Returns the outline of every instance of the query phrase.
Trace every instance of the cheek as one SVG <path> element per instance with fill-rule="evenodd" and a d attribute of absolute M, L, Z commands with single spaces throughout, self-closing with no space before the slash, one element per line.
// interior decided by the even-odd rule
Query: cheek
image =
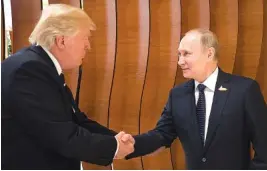
<path fill-rule="evenodd" d="M 193 64 L 192 60 L 188 59 L 185 60 L 185 64 L 190 70 L 192 67 L 192 62 Z"/>

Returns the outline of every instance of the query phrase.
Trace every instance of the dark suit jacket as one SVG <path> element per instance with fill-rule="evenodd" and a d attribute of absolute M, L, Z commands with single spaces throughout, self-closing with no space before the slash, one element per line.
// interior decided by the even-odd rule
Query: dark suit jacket
<path fill-rule="evenodd" d="M 71 102 L 58 75 L 55 67 L 51 60 L 44 50 L 39 46 L 33 46 L 22 50 L 3 61 L 1 65 L 2 96 L 1 131 L 1 159 L 2 169 L 80 169 L 80 161 L 84 161 L 100 165 L 108 165 L 112 163 L 117 146 L 116 140 L 114 136 L 116 133 L 87 118 L 84 113 L 80 112 L 73 113 Z"/>
<path fill-rule="evenodd" d="M 147 133 L 136 136 L 135 152 L 126 157 L 127 159 L 138 156 L 148 154 L 162 146 L 169 147 L 176 137 L 180 138 L 185 154 L 187 169 L 267 169 L 267 112 L 266 105 L 257 83 L 251 79 L 238 76 L 231 75 L 219 70 L 218 78 L 212 106 L 205 146 L 202 145 L 198 128 L 196 116 L 196 109 L 194 91 L 194 81 L 192 80 L 174 88 L 170 92 L 169 98 L 161 117 L 157 124 L 156 128 Z M 253 159 L 250 158 L 250 144 L 252 141 L 255 151 L 255 155 Z M 220 85 L 227 89 L 227 91 L 218 91 Z"/>

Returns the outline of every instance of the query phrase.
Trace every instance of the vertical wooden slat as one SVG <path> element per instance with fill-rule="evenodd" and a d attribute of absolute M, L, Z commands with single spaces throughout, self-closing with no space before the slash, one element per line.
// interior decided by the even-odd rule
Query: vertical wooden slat
<path fill-rule="evenodd" d="M 181 16 L 180 11 L 180 0 L 154 0 L 150 2 L 150 21 L 151 25 L 150 32 L 150 40 L 149 55 L 147 73 L 142 100 L 140 124 L 140 132 L 143 133 L 154 128 L 160 117 L 163 108 L 167 100 L 169 92 L 173 85 L 175 78 L 177 62 L 177 50 L 180 37 Z M 143 157 L 143 163 L 144 169 L 166 169 L 168 170 L 173 169 L 170 149 L 167 149 L 162 152 L 154 156 L 147 156 Z"/>
<path fill-rule="evenodd" d="M 238 38 L 236 58 L 234 66 L 234 74 L 242 75 L 248 77 L 255 79 L 260 57 L 263 31 L 263 0 L 253 0 L 255 1 L 247 0 L 243 0 L 239 2 L 239 17 Z"/>
<path fill-rule="evenodd" d="M 41 0 L 11 0 L 12 23 L 13 25 L 13 47 L 14 53 L 18 51 L 20 49 L 29 45 L 28 39 L 32 31 L 40 16 L 41 12 Z"/>
<path fill-rule="evenodd" d="M 186 32 L 192 29 L 197 28 L 205 28 L 209 29 L 210 27 L 210 17 L 209 0 L 181 0 L 181 13 L 182 11 L 181 18 L 182 16 L 181 23 L 182 23 L 181 28 L 181 38 L 183 37 Z M 186 81 L 186 80 L 183 76 L 181 70 L 178 65 L 178 67 L 176 75 L 175 85 L 177 85 L 181 83 Z"/>
<path fill-rule="evenodd" d="M 1 0 L 1 61 L 5 59 L 5 24 L 4 11 L 4 7 L 3 0 Z"/>
<path fill-rule="evenodd" d="M 149 0 L 117 0 L 117 47 L 115 73 L 113 83 L 109 113 L 110 118 L 109 122 L 110 128 L 119 131 L 123 130 L 134 135 L 139 133 L 139 116 L 141 96 L 143 89 L 147 63 L 149 40 Z M 141 159 L 139 158 L 128 160 L 118 160 L 114 161 L 114 169 L 142 169 Z"/>
<path fill-rule="evenodd" d="M 105 126 L 108 126 L 108 113 L 110 94 L 114 71 L 115 52 L 116 46 L 116 5 L 115 0 L 92 0 L 88 1 L 84 1 L 84 9 L 96 24 L 97 28 L 96 30 L 92 32 L 91 47 L 92 48 L 85 58 L 83 62 L 83 73 L 80 96 L 80 106 L 81 110 L 85 112 L 89 118 L 94 120 L 100 123 Z M 111 166 L 103 167 L 87 163 L 83 163 L 83 168 L 87 170 L 88 169 L 98 170 L 99 169 L 111 169 Z"/>
<path fill-rule="evenodd" d="M 220 48 L 219 53 L 219 66 L 226 72 L 232 73 L 234 64 L 237 44 L 238 26 L 238 0 L 211 0 L 210 3 L 211 17 L 210 15 L 211 21 L 211 25 L 210 29 L 217 35 L 219 43 Z"/>
<path fill-rule="evenodd" d="M 264 79 L 263 83 L 264 85 L 264 89 L 263 93 L 265 98 L 266 105 L 267 103 L 267 47 L 266 49 L 267 45 L 267 35 L 266 31 L 264 31 L 265 30 L 267 29 L 267 1 L 265 0 L 264 3 L 264 29 L 263 29 L 264 33 L 264 38 L 262 46 L 262 51 L 263 51 L 261 55 L 263 56 L 264 60 Z"/>
<path fill-rule="evenodd" d="M 80 7 L 80 0 L 49 0 L 49 4 L 60 4 L 58 3 L 68 4 L 76 7 Z"/>
<path fill-rule="evenodd" d="M 261 89 L 265 99 L 266 104 L 267 102 L 267 32 L 266 34 L 267 26 L 267 1 L 263 1 L 263 27 L 262 32 L 263 30 L 263 36 L 261 48 L 261 52 L 260 59 L 257 71 L 256 79 L 260 85 Z"/>
<path fill-rule="evenodd" d="M 209 0 L 181 0 L 182 20 L 182 35 L 191 29 L 198 28 L 209 28 L 210 24 L 210 17 Z"/>
<path fill-rule="evenodd" d="M 183 37 L 186 32 L 192 29 L 197 28 L 205 28 L 209 29 L 210 27 L 210 15 L 209 0 L 181 0 L 181 38 Z M 175 168 L 180 169 L 185 169 L 185 161 L 183 149 L 179 140 L 174 140 L 176 141 L 172 144 L 171 151 L 173 158 Z M 177 66 L 176 76 L 175 80 L 174 85 L 178 85 L 188 80 L 183 77 L 182 71 L 178 65 Z"/>

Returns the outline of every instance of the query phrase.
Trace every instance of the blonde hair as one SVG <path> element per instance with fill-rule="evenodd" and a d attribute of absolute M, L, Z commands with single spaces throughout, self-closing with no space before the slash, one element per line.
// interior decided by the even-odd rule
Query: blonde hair
<path fill-rule="evenodd" d="M 219 45 L 217 37 L 214 33 L 207 29 L 201 28 L 196 28 L 198 29 L 194 29 L 187 32 L 186 35 L 192 32 L 195 32 L 200 34 L 201 36 L 200 40 L 203 47 L 208 48 L 213 47 L 215 49 L 215 53 L 214 56 L 215 60 L 218 60 Z"/>
<path fill-rule="evenodd" d="M 87 28 L 90 30 L 95 30 L 96 26 L 95 25 L 91 19 L 82 9 L 74 7 L 69 5 L 63 4 L 52 4 L 43 9 L 42 14 L 37 24 L 34 29 L 29 38 L 29 42 L 32 44 L 37 44 L 42 46 L 48 49 L 50 49 L 53 44 L 54 44 L 56 36 L 60 35 L 67 36 L 72 36 L 76 34 L 83 26 L 83 28 Z"/>

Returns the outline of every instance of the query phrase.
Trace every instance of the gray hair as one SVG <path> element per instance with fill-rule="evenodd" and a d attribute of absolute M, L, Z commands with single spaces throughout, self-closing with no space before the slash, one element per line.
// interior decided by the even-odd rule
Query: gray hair
<path fill-rule="evenodd" d="M 215 49 L 215 53 L 214 56 L 217 61 L 218 59 L 219 45 L 217 37 L 214 33 L 207 29 L 201 28 L 196 28 L 198 29 L 194 29 L 187 32 L 186 34 L 188 34 L 192 32 L 196 32 L 200 34 L 201 36 L 200 40 L 202 45 L 204 46 L 202 47 L 208 48 L 213 47 Z"/>

